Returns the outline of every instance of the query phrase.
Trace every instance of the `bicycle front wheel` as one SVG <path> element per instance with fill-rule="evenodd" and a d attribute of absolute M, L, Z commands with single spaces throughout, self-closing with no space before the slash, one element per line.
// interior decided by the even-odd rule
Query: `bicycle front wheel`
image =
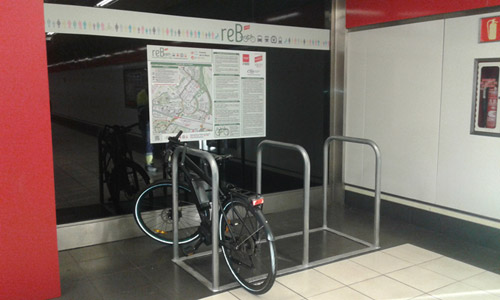
<path fill-rule="evenodd" d="M 239 283 L 248 291 L 255 294 L 262 294 L 268 291 L 273 285 L 276 275 L 276 251 L 272 232 L 260 209 L 256 209 L 248 203 L 241 200 L 232 200 L 225 204 L 223 208 L 223 213 L 220 217 L 219 229 L 220 243 L 225 260 L 232 274 Z"/>
<path fill-rule="evenodd" d="M 141 230 L 148 236 L 157 241 L 166 244 L 173 244 L 173 225 L 172 194 L 173 188 L 171 182 L 163 180 L 152 184 L 142 191 L 137 198 L 134 211 L 134 217 Z M 185 244 L 196 240 L 199 236 L 198 229 L 201 223 L 201 220 L 196 206 L 194 202 L 195 195 L 186 187 L 179 185 L 178 189 L 179 197 L 179 244 Z"/>

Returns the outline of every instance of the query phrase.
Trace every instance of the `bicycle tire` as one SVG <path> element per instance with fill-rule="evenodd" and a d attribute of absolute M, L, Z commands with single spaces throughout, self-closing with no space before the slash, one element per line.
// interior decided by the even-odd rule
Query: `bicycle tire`
<path fill-rule="evenodd" d="M 144 233 L 151 238 L 163 244 L 173 244 L 173 236 L 172 193 L 172 183 L 168 180 L 161 180 L 150 185 L 143 190 L 137 198 L 134 210 L 134 217 L 137 224 Z M 188 188 L 182 185 L 178 185 L 179 199 L 179 244 L 187 244 L 199 238 L 199 233 L 198 228 L 200 227 L 201 221 L 197 207 L 194 203 L 196 195 Z"/>
<path fill-rule="evenodd" d="M 232 274 L 242 287 L 248 291 L 255 294 L 262 294 L 267 292 L 271 288 L 274 283 L 276 275 L 276 251 L 273 234 L 268 223 L 260 209 L 255 208 L 245 201 L 239 199 L 230 201 L 223 206 L 223 214 L 220 215 L 219 224 L 219 231 L 220 245 L 227 265 Z"/>
<path fill-rule="evenodd" d="M 135 200 L 138 193 L 150 183 L 150 177 L 141 166 L 133 161 L 125 160 L 122 167 L 114 166 L 110 176 L 109 187 L 109 191 L 113 202 L 118 205 L 121 199 L 128 201 Z"/>
<path fill-rule="evenodd" d="M 112 191 L 111 176 L 113 169 L 113 162 L 111 158 L 111 154 L 110 151 L 108 151 L 107 147 L 103 147 L 102 159 L 101 164 L 102 162 L 102 170 L 103 184 L 105 183 L 107 189 L 110 197 L 111 197 Z M 102 202 L 104 202 L 104 191 L 103 193 L 103 197 Z"/>

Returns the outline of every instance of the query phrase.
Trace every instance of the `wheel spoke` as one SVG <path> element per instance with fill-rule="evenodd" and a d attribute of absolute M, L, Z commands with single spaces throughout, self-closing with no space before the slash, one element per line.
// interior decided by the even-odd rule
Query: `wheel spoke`
<path fill-rule="evenodd" d="M 173 243 L 173 222 L 172 206 L 172 186 L 170 182 L 166 181 L 149 187 L 142 193 L 136 203 L 136 207 L 134 215 L 139 226 L 147 235 L 160 242 L 169 244 Z M 198 211 L 196 206 L 189 201 L 190 190 L 179 185 L 179 198 L 187 201 L 179 201 L 179 243 L 183 244 L 191 241 L 199 236 L 198 231 L 201 221 Z"/>
<path fill-rule="evenodd" d="M 240 284 L 250 292 L 258 294 L 266 292 L 273 284 L 276 274 L 276 269 L 274 241 L 268 240 L 265 242 L 260 242 L 258 237 L 262 234 L 266 236 L 272 236 L 268 226 L 260 211 L 248 206 L 248 204 L 239 200 L 234 200 L 227 204 L 223 209 L 224 217 L 221 216 L 220 234 L 222 251 L 226 262 L 231 272 Z M 231 229 L 226 231 L 226 227 Z"/>

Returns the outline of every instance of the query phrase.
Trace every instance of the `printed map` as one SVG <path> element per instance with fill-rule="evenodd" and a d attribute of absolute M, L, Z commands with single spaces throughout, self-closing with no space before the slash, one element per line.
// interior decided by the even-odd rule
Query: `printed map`
<path fill-rule="evenodd" d="M 154 85 L 151 91 L 151 96 L 152 123 L 151 127 L 153 140 L 152 142 L 159 140 L 161 134 L 173 134 L 181 130 L 185 133 L 196 132 L 208 132 L 213 130 L 213 111 L 211 95 L 212 77 L 212 65 L 185 65 L 179 64 L 176 84 Z"/>

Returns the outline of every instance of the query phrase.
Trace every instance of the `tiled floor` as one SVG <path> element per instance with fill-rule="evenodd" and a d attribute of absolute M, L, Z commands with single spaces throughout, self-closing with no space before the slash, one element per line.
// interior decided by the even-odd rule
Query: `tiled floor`
<path fill-rule="evenodd" d="M 178 266 L 171 262 L 172 249 L 144 237 L 60 252 L 60 263 L 62 290 L 62 299 L 82 300 L 117 299 L 153 300 L 158 299 L 198 299 L 210 296 L 215 297 L 210 299 L 408 299 L 500 299 L 500 264 L 500 252 L 452 238 L 383 216 L 380 230 L 381 250 L 293 274 L 278 277 L 273 289 L 263 296 L 257 297 L 241 289 L 237 289 L 216 295 Z M 372 229 L 370 214 L 352 209 L 337 210 L 332 215 L 332 225 L 362 239 L 370 240 Z M 352 250 L 351 244 L 325 236 L 311 234 L 310 261 L 325 255 L 329 255 Z M 294 263 L 300 264 L 301 256 L 300 236 L 297 242 L 294 238 L 277 241 L 278 268 L 282 269 Z M 276 235 L 294 231 L 302 226 L 296 219 L 301 210 L 295 210 L 267 216 Z M 209 258 L 207 262 L 199 264 L 206 269 L 208 274 L 211 267 Z M 313 229 L 318 211 L 311 210 Z M 228 272 L 225 265 L 221 265 L 221 275 Z M 227 276 L 221 282 L 227 281 Z"/>
<path fill-rule="evenodd" d="M 256 299 L 308 299 L 312 300 L 383 299 L 440 299 L 444 300 L 453 299 L 500 299 L 500 275 L 485 270 L 410 244 L 405 244 L 379 251 L 292 274 L 278 277 L 274 286 L 267 294 L 260 296 L 251 295 L 241 288 L 204 298 L 205 300 Z"/>

